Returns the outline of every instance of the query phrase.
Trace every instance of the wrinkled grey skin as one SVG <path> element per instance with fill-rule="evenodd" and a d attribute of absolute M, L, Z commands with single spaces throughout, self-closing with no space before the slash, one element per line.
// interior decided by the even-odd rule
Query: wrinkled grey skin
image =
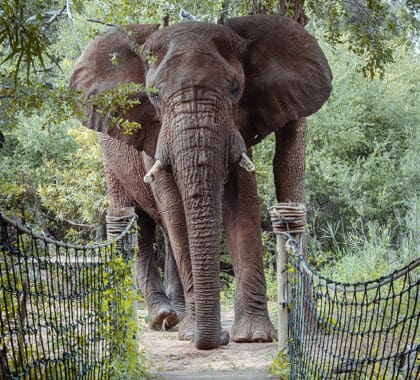
<path fill-rule="evenodd" d="M 189 21 L 158 30 L 158 25 L 135 25 L 125 28 L 115 28 L 94 40 L 85 50 L 78 62 L 70 80 L 71 88 L 83 91 L 87 98 L 123 83 L 134 82 L 153 86 L 156 92 L 131 95 L 143 102 L 127 112 L 118 111 L 115 115 L 142 123 L 142 128 L 130 135 L 124 134 L 121 128 L 112 127 L 109 118 L 92 106 L 88 110 L 85 125 L 102 133 L 100 140 L 103 150 L 110 199 L 113 206 L 136 205 L 142 234 L 138 264 L 140 282 L 150 308 L 165 309 L 165 318 L 175 324 L 176 318 L 157 280 L 150 248 L 155 224 L 161 226 L 170 243 L 184 290 L 186 307 L 184 320 L 179 329 L 180 339 L 193 338 L 198 349 L 211 349 L 229 342 L 229 333 L 220 327 L 220 287 L 219 272 L 221 219 L 224 226 L 236 278 L 235 318 L 231 332 L 233 340 L 239 342 L 264 342 L 276 339 L 276 332 L 268 317 L 262 259 L 262 247 L 255 173 L 243 167 L 243 153 L 251 154 L 251 147 L 273 131 L 277 135 L 273 166 L 278 201 L 304 201 L 305 117 L 317 111 L 329 96 L 331 89 L 331 73 L 327 62 L 316 42 L 300 25 L 288 19 L 276 16 L 259 15 L 227 20 L 223 26 Z M 162 165 L 147 174 L 151 184 L 142 182 L 144 176 L 157 161 Z M 117 57 L 117 63 L 110 62 L 110 56 Z"/>

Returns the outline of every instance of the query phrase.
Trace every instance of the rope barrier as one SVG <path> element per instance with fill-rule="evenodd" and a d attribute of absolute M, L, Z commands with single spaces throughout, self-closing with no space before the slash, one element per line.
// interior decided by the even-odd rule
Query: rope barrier
<path fill-rule="evenodd" d="M 290 204 L 277 204 L 270 213 L 278 239 L 279 261 L 284 262 L 286 282 L 282 298 L 286 300 L 286 307 L 279 305 L 279 309 L 284 309 L 287 316 L 285 324 L 279 325 L 279 343 L 281 336 L 286 334 L 282 348 L 288 348 L 292 379 L 412 379 L 420 377 L 420 344 L 419 329 L 420 311 L 418 306 L 420 282 L 419 258 L 402 268 L 378 279 L 363 282 L 345 283 L 331 280 L 316 272 L 305 260 L 301 252 L 299 240 L 303 231 L 304 205 Z"/>
<path fill-rule="evenodd" d="M 133 246 L 135 217 L 131 214 L 120 219 L 119 232 L 115 229 L 113 234 L 107 242 L 83 245 L 62 242 L 40 235 L 0 213 L 0 380 L 21 379 L 107 379 L 113 376 L 112 363 L 123 354 L 127 346 L 127 325 L 123 321 L 126 311 L 121 307 L 125 294 L 120 294 L 122 287 L 126 293 L 127 276 L 132 281 L 131 264 L 124 265 L 134 254 Z M 123 264 L 119 263 L 122 256 Z"/>
<path fill-rule="evenodd" d="M 109 331 L 121 332 L 125 327 L 118 318 L 118 305 L 106 296 L 125 279 L 114 277 L 110 267 L 117 252 L 126 259 L 132 257 L 136 239 L 133 231 L 135 219 L 133 212 L 123 215 L 110 213 L 107 217 L 108 242 L 98 244 L 80 245 L 56 241 L 40 235 L 0 214 L 0 379 L 104 379 L 112 377 L 112 360 L 124 350 L 123 345 L 115 341 Z M 301 237 L 305 228 L 306 209 L 302 204 L 278 204 L 271 212 L 274 230 L 278 237 L 278 248 L 285 253 L 278 271 L 283 285 L 279 293 L 279 308 L 282 312 L 282 324 L 279 328 L 279 343 L 281 333 L 290 358 L 292 379 L 412 379 L 420 377 L 419 298 L 420 275 L 419 271 L 420 259 L 415 260 L 403 268 L 378 279 L 364 282 L 346 283 L 331 280 L 316 272 L 305 260 L 301 251 Z"/>
<path fill-rule="evenodd" d="M 114 242 L 122 241 L 124 237 L 126 237 L 128 233 L 133 227 L 135 222 L 136 222 L 137 218 L 134 214 L 126 216 L 120 217 L 114 217 L 115 220 L 124 221 L 126 222 L 120 225 L 120 227 L 124 227 L 119 230 L 117 234 L 113 235 L 106 241 L 102 243 L 98 243 L 83 245 L 69 243 L 52 239 L 37 233 L 15 221 L 6 217 L 3 213 L 0 212 L 0 219 L 3 223 L 15 228 L 23 233 L 36 239 L 42 240 L 47 243 L 52 244 L 58 247 L 67 248 L 72 248 L 77 250 L 84 249 L 89 249 L 104 248 L 109 246 Z M 107 214 L 107 221 L 109 216 Z M 112 216 L 109 218 L 112 220 Z M 129 219 L 127 222 L 127 218 Z"/>

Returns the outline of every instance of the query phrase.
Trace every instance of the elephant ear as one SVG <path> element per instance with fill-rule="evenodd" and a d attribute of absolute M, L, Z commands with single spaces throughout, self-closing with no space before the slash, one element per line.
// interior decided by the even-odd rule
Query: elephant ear
<path fill-rule="evenodd" d="M 286 17 L 271 15 L 257 15 L 228 19 L 224 23 L 243 38 L 249 40 L 249 44 L 243 59 L 243 64 L 246 80 L 244 92 L 240 105 L 240 117 L 241 131 L 248 145 L 253 145 L 270 133 L 280 128 L 289 121 L 297 120 L 315 113 L 322 105 L 330 95 L 332 76 L 327 60 L 315 39 L 300 24 Z"/>
<path fill-rule="evenodd" d="M 141 151 L 145 150 L 148 154 L 153 155 L 160 126 L 156 113 L 145 92 L 138 86 L 133 86 L 132 83 L 142 85 L 146 82 L 143 63 L 139 56 L 141 47 L 149 36 L 158 29 L 160 25 L 132 25 L 121 27 L 112 27 L 105 33 L 96 37 L 85 49 L 78 61 L 70 78 L 69 84 L 71 89 L 81 91 L 86 99 L 82 103 L 82 108 L 86 118 L 83 123 L 87 127 L 119 139 Z M 123 125 L 137 126 L 128 122 L 138 123 L 142 126 L 128 133 L 124 130 Z M 119 100 L 124 87 L 122 99 L 126 96 L 126 101 L 112 105 L 115 93 Z M 105 105 L 106 101 L 110 102 L 111 106 Z"/>

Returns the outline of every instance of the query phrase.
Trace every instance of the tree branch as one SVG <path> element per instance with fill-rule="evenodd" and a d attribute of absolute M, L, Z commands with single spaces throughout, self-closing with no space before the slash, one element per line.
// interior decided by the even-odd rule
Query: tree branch
<path fill-rule="evenodd" d="M 66 10 L 66 6 L 64 6 L 61 10 L 57 12 L 53 15 L 50 18 L 47 22 L 47 26 L 46 24 L 45 28 L 46 29 L 56 20 L 61 16 L 63 15 L 63 14 Z"/>
<path fill-rule="evenodd" d="M 180 16 L 181 18 L 193 21 L 198 21 L 199 19 L 199 18 L 193 15 L 180 6 Z"/>
<path fill-rule="evenodd" d="M 116 26 L 116 24 L 111 23 L 107 23 L 103 21 L 95 19 L 88 18 L 87 20 L 86 18 L 86 21 L 94 23 L 97 23 L 102 25 L 111 26 Z"/>

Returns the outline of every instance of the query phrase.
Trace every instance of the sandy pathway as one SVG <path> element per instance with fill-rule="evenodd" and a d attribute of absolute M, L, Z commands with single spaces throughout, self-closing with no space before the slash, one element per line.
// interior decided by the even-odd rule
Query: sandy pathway
<path fill-rule="evenodd" d="M 198 351 L 192 343 L 178 340 L 176 328 L 170 331 L 153 331 L 144 323 L 140 337 L 140 346 L 144 351 L 146 357 L 150 360 L 151 364 L 150 373 L 164 372 L 179 371 L 203 371 L 262 370 L 267 371 L 274 357 L 277 353 L 277 343 L 241 344 L 230 342 L 228 346 L 223 346 L 217 349 L 208 351 Z M 233 321 L 233 309 L 222 311 L 222 323 L 224 328 L 230 328 Z"/>

